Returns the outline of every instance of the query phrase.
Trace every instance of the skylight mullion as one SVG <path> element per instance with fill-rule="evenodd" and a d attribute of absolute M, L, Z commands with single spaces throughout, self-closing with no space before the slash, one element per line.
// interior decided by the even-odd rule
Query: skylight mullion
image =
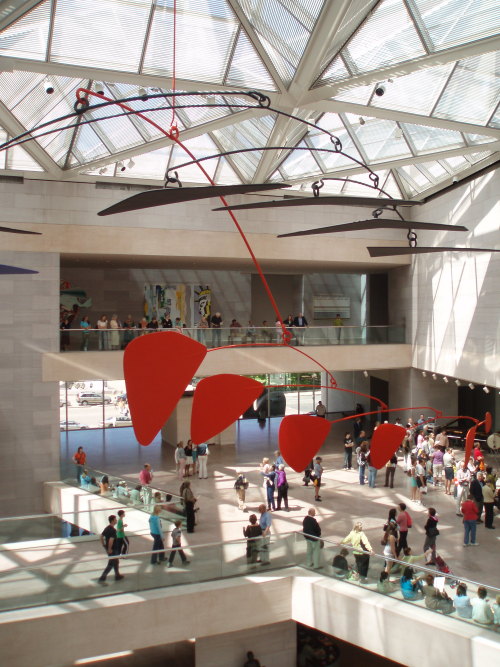
<path fill-rule="evenodd" d="M 323 161 L 321 160 L 320 153 L 318 150 L 310 140 L 308 136 L 305 136 L 302 140 L 307 147 L 308 147 L 311 152 L 312 156 L 317 163 L 321 171 L 323 172 L 327 171 L 327 168 Z"/>
<path fill-rule="evenodd" d="M 494 109 L 488 120 L 486 124 L 486 126 L 489 126 L 499 109 L 500 107 L 500 100 L 499 102 Z"/>
<path fill-rule="evenodd" d="M 45 59 L 46 62 L 50 62 L 50 55 L 52 44 L 53 35 L 55 22 L 55 16 L 57 4 L 57 0 L 52 0 L 50 18 L 49 26 L 49 30 L 47 38 L 47 43 Z"/>
<path fill-rule="evenodd" d="M 143 48 L 141 54 L 138 67 L 138 73 L 142 73 L 142 71 L 150 37 L 152 27 L 155 13 L 156 3 L 153 1 L 151 4 L 150 15 L 149 15 L 143 44 Z"/>
<path fill-rule="evenodd" d="M 223 156 L 243 184 L 248 182 L 248 178 L 242 174 L 237 166 L 232 159 L 232 156 Z M 225 152 L 226 150 L 213 133 L 209 132 L 208 135 L 215 145 L 220 153 Z M 220 165 L 218 164 L 216 172 Z M 223 160 L 219 159 L 219 163 Z M 215 179 L 215 171 L 214 173 L 214 181 Z"/>
<path fill-rule="evenodd" d="M 359 141 L 355 132 L 346 117 L 344 113 L 338 113 L 339 117 L 343 124 L 346 131 L 354 145 L 358 151 L 364 163 L 368 165 L 368 158 L 366 153 L 362 145 Z"/>
<path fill-rule="evenodd" d="M 420 13 L 419 13 L 412 0 L 403 0 L 403 3 L 414 25 L 417 34 L 421 42 L 423 47 L 428 55 L 435 51 L 434 45 L 425 25 L 421 19 Z"/>
<path fill-rule="evenodd" d="M 144 130 L 140 123 L 134 114 L 129 114 L 128 118 L 139 134 L 146 144 L 150 141 L 151 137 L 144 133 Z M 110 91 L 112 97 L 117 98 L 114 90 L 108 86 L 108 90 Z"/>
<path fill-rule="evenodd" d="M 400 123 L 396 120 L 396 125 L 399 130 L 401 131 L 402 135 L 402 137 L 407 145 L 408 148 L 411 154 L 414 156 L 417 154 L 412 143 L 410 143 L 409 138 L 405 133 L 403 128 Z"/>
<path fill-rule="evenodd" d="M 226 84 L 227 79 L 232 66 L 232 63 L 238 42 L 240 34 L 242 30 L 242 26 L 240 25 L 237 30 L 232 44 L 228 56 L 228 58 L 224 74 L 223 73 L 222 80 L 223 84 Z"/>
<path fill-rule="evenodd" d="M 409 197 L 411 196 L 411 193 L 409 193 L 405 186 L 404 180 L 402 179 L 401 178 L 398 169 L 391 169 L 390 168 L 389 173 L 388 178 L 391 173 L 393 177 L 401 192 L 404 196 Z"/>
<path fill-rule="evenodd" d="M 452 77 L 455 72 L 460 61 L 457 61 L 453 66 L 442 88 L 440 93 L 439 93 L 429 114 L 432 117 L 443 95 L 446 88 L 451 80 Z"/>

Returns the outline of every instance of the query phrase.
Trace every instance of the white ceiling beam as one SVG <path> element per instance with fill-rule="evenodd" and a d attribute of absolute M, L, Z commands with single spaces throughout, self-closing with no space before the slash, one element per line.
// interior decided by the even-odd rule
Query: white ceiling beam
<path fill-rule="evenodd" d="M 258 35 L 255 31 L 253 26 L 248 20 L 245 14 L 236 0 L 227 0 L 228 3 L 236 16 L 240 22 L 248 37 L 274 81 L 279 91 L 283 94 L 287 92 L 286 87 L 272 61 L 261 43 Z"/>
<path fill-rule="evenodd" d="M 500 150 L 500 141 L 496 141 L 486 146 L 475 146 L 461 147 L 453 149 L 447 149 L 424 155 L 413 156 L 376 162 L 372 162 L 368 165 L 373 172 L 406 166 L 435 161 L 451 157 L 461 156 L 476 153 L 485 150 L 496 152 Z M 353 167 L 345 167 L 320 174 L 311 175 L 295 178 L 289 178 L 285 179 L 286 183 L 295 184 L 317 180 L 326 177 L 345 177 L 357 174 L 367 173 L 366 169 L 356 165 Z M 478 169 L 482 168 L 482 162 Z M 456 175 L 460 178 L 461 173 Z"/>
<path fill-rule="evenodd" d="M 327 100 L 308 105 L 307 108 L 327 113 L 349 113 L 368 118 L 370 117 L 416 125 L 427 126 L 443 129 L 474 134 L 480 134 L 500 139 L 500 129 L 469 123 L 425 116 L 413 113 L 384 108 L 377 107 L 354 103 L 334 100 Z"/>
<path fill-rule="evenodd" d="M 109 155 L 82 165 L 77 166 L 62 172 L 64 178 L 67 179 L 79 174 L 80 172 L 91 170 L 153 151 L 175 143 L 170 139 L 165 137 Z M 231 114 L 195 127 L 180 131 L 179 140 L 183 142 L 196 137 L 227 126 L 261 115 L 263 111 L 250 109 L 252 110 L 245 110 L 236 114 Z M 185 162 L 189 160 L 187 154 Z"/>
<path fill-rule="evenodd" d="M 43 0 L 29 0 L 25 1 L 21 0 L 10 0 L 7 2 L 0 2 L 0 31 L 4 30 L 11 25 L 25 14 L 27 13 L 43 2 Z M 6 4 L 6 7 L 1 6 Z"/>
<path fill-rule="evenodd" d="M 255 172 L 252 181 L 257 183 L 266 181 L 283 159 L 283 153 L 287 154 L 287 151 L 264 151 L 263 155 Z M 268 146 L 290 145 L 290 151 L 298 141 L 292 141 L 290 134 L 290 126 L 291 120 L 283 116 L 277 116 L 276 121 L 267 143 Z M 302 133 L 307 132 L 307 127 L 303 125 Z"/>
<path fill-rule="evenodd" d="M 319 87 L 310 91 L 307 96 L 307 101 L 310 103 L 329 98 L 356 87 L 371 84 L 409 74 L 414 72 L 480 55 L 486 53 L 500 50 L 500 36 L 493 36 L 431 54 L 421 56 L 408 61 L 377 69 L 377 70 L 351 77 L 347 80 Z"/>
<path fill-rule="evenodd" d="M 22 148 L 45 170 L 55 176 L 60 177 L 64 174 L 63 170 L 58 165 L 34 139 L 22 144 Z M 26 128 L 21 124 L 5 106 L 4 104 L 0 102 L 0 124 L 6 131 L 10 137 L 15 137 L 27 131 Z"/>
<path fill-rule="evenodd" d="M 172 80 L 169 76 L 145 74 L 85 66 L 41 61 L 33 61 L 25 59 L 5 57 L 0 57 L 0 71 L 22 71 L 40 73 L 55 76 L 61 76 L 79 79 L 89 79 L 113 83 L 120 83 L 134 85 L 138 87 L 154 87 L 171 90 Z M 236 86 L 229 86 L 217 83 L 200 82 L 176 78 L 176 87 L 178 91 L 208 92 L 219 91 L 232 92 L 240 90 L 245 91 L 254 90 L 254 87 Z M 260 90 L 270 97 L 272 101 L 280 99 L 280 94 L 275 91 Z"/>

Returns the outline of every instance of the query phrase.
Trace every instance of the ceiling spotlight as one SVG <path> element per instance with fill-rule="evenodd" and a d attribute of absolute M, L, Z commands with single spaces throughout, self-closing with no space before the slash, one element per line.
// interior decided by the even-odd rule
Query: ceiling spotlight
<path fill-rule="evenodd" d="M 365 125 L 366 123 L 366 122 L 364 118 L 360 116 L 359 119 L 359 125 Z"/>
<path fill-rule="evenodd" d="M 437 376 L 434 372 L 432 375 L 432 379 L 435 380 L 437 379 Z"/>
<path fill-rule="evenodd" d="M 364 370 L 363 373 L 364 377 L 367 378 L 369 377 L 369 375 L 368 371 Z"/>
<path fill-rule="evenodd" d="M 44 89 L 47 95 L 48 94 L 53 94 L 55 89 L 49 78 L 45 79 L 43 85 L 44 85 Z"/>
<path fill-rule="evenodd" d="M 459 379 L 455 379 L 455 381 L 454 381 L 457 387 L 461 386 L 461 383 Z"/>
<path fill-rule="evenodd" d="M 138 96 L 140 96 L 143 101 L 144 99 L 144 101 L 148 99 L 148 94 L 146 89 L 142 87 L 141 86 L 138 90 Z"/>
<path fill-rule="evenodd" d="M 103 167 L 99 170 L 99 174 L 102 175 L 106 173 L 107 171 L 107 167 Z"/>
<path fill-rule="evenodd" d="M 104 95 L 104 83 L 97 81 L 95 81 L 94 84 L 95 90 L 98 94 L 103 95 Z"/>
<path fill-rule="evenodd" d="M 403 137 L 403 133 L 400 127 L 397 127 L 394 132 L 394 137 L 397 139 L 402 139 Z"/>
<path fill-rule="evenodd" d="M 445 376 L 442 378 L 445 383 L 448 383 L 449 381 L 447 377 Z"/>
<path fill-rule="evenodd" d="M 383 84 L 377 84 L 376 88 L 375 89 L 375 94 L 379 97 L 383 96 L 385 94 L 386 90 L 385 85 Z"/>
<path fill-rule="evenodd" d="M 131 159 L 130 159 L 127 165 L 127 168 L 131 169 L 132 168 L 135 166 L 135 162 Z"/>
<path fill-rule="evenodd" d="M 485 387 L 484 385 L 483 390 L 486 394 L 489 394 L 490 392 L 489 388 L 486 385 Z"/>
<path fill-rule="evenodd" d="M 472 382 L 468 384 L 468 386 L 472 391 L 475 387 L 475 386 Z"/>
<path fill-rule="evenodd" d="M 428 374 L 424 371 L 422 371 L 422 376 L 425 378 L 427 375 Z"/>
<path fill-rule="evenodd" d="M 123 162 L 121 161 L 117 163 L 117 170 L 121 171 L 122 172 L 126 170 L 126 168 Z"/>
<path fill-rule="evenodd" d="M 216 101 L 215 95 L 213 94 L 210 94 L 206 95 L 206 101 L 208 105 L 214 105 Z"/>

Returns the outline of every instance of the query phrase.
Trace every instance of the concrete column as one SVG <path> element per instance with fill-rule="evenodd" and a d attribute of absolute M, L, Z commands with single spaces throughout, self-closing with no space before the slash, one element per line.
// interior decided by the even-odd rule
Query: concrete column
<path fill-rule="evenodd" d="M 296 624 L 292 621 L 286 621 L 247 630 L 234 632 L 207 637 L 197 638 L 195 645 L 196 667 L 239 667 L 245 662 L 247 652 L 252 650 L 262 667 L 289 667 L 296 664 L 297 657 L 296 638 Z M 244 599 L 241 605 L 245 605 Z"/>
<path fill-rule="evenodd" d="M 8 516 L 43 512 L 42 482 L 59 479 L 59 431 L 58 427 L 59 403 L 58 382 L 42 382 L 42 354 L 59 352 L 59 257 L 58 253 L 1 252 L 0 263 L 40 271 L 37 275 L 0 275 L 0 407 L 0 468 L 3 472 L 3 480 L 0 489 L 0 513 Z"/>

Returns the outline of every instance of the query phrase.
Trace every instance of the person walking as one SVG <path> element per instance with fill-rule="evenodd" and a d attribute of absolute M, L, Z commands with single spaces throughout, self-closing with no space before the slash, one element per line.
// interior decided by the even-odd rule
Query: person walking
<path fill-rule="evenodd" d="M 173 565 L 173 563 L 176 553 L 179 553 L 181 560 L 183 565 L 187 565 L 191 562 L 187 558 L 182 548 L 181 540 L 182 538 L 182 529 L 181 531 L 182 521 L 177 519 L 174 524 L 174 528 L 171 533 L 172 543 L 172 547 L 169 556 L 168 562 L 168 566 L 170 569 Z"/>
<path fill-rule="evenodd" d="M 341 544 L 351 544 L 356 562 L 356 566 L 360 579 L 361 583 L 367 583 L 367 577 L 369 566 L 370 555 L 374 554 L 373 550 L 366 536 L 363 531 L 363 526 L 361 521 L 359 521 L 354 524 L 352 531 L 341 541 Z"/>
<path fill-rule="evenodd" d="M 408 534 L 408 530 L 412 527 L 413 523 L 412 519 L 406 508 L 406 504 L 401 502 L 398 506 L 399 512 L 396 517 L 396 521 L 398 525 L 399 533 L 399 537 L 396 549 L 397 558 L 399 558 L 401 551 L 408 547 L 407 538 Z"/>
<path fill-rule="evenodd" d="M 269 564 L 270 560 L 269 555 L 269 549 L 272 521 L 271 513 L 267 511 L 265 504 L 261 504 L 258 509 L 260 514 L 259 525 L 262 531 L 261 554 L 261 564 L 264 565 Z"/>
<path fill-rule="evenodd" d="M 426 558 L 426 565 L 434 565 L 436 557 L 436 541 L 439 531 L 437 527 L 438 523 L 438 516 L 435 508 L 431 507 L 428 510 L 428 518 L 424 527 L 426 536 L 423 548 L 423 552 L 425 553 L 431 550 L 431 555 Z"/>
<path fill-rule="evenodd" d="M 142 497 L 144 505 L 148 506 L 151 502 L 152 498 L 152 490 L 150 486 L 153 479 L 153 471 L 149 463 L 145 463 L 142 469 L 139 474 L 139 480 L 142 487 Z"/>
<path fill-rule="evenodd" d="M 177 443 L 176 449 L 174 453 L 174 457 L 177 470 L 178 479 L 182 479 L 186 476 L 185 472 L 186 464 L 186 456 L 185 451 L 182 440 Z"/>
<path fill-rule="evenodd" d="M 384 486 L 387 487 L 394 488 L 394 480 L 395 472 L 397 465 L 398 459 L 396 454 L 394 454 L 386 464 L 386 469 L 385 482 Z"/>
<path fill-rule="evenodd" d="M 236 480 L 234 484 L 234 488 L 236 492 L 238 500 L 238 506 L 241 511 L 246 511 L 245 499 L 246 491 L 249 485 L 248 481 L 244 475 L 241 471 L 236 471 L 237 476 Z"/>
<path fill-rule="evenodd" d="M 161 520 L 159 515 L 162 509 L 160 505 L 154 505 L 153 513 L 149 518 L 150 533 L 153 538 L 153 543 L 151 559 L 151 565 L 159 564 L 165 560 L 163 529 Z"/>
<path fill-rule="evenodd" d="M 315 517 L 316 513 L 316 509 L 310 508 L 307 515 L 303 520 L 303 531 L 307 546 L 307 553 L 306 566 L 315 569 L 321 569 L 320 562 L 320 554 L 322 542 L 319 538 L 321 537 L 321 528 Z"/>
<path fill-rule="evenodd" d="M 117 519 L 116 515 L 108 515 L 108 525 L 102 532 L 100 538 L 101 545 L 102 545 L 109 557 L 108 563 L 106 567 L 98 580 L 99 583 L 105 585 L 106 578 L 110 571 L 114 569 L 115 576 L 115 580 L 118 581 L 124 578 L 124 575 L 121 575 L 119 571 L 119 559 L 115 557 L 119 555 L 117 543 L 117 538 L 116 529 Z"/>
<path fill-rule="evenodd" d="M 478 511 L 477 506 L 471 495 L 461 504 L 461 512 L 463 516 L 464 533 L 463 544 L 465 546 L 469 546 L 469 542 L 473 546 L 478 546 L 476 539 L 476 534 Z"/>
<path fill-rule="evenodd" d="M 367 462 L 367 451 L 368 451 L 366 442 L 362 442 L 360 446 L 359 451 L 357 455 L 357 460 L 359 471 L 359 484 L 364 486 L 365 482 L 365 473 Z"/>
<path fill-rule="evenodd" d="M 116 529 L 117 551 L 120 555 L 124 555 L 128 553 L 129 549 L 129 541 L 125 534 L 125 529 L 128 525 L 124 523 L 125 514 L 125 510 L 119 510 L 117 514 L 118 518 Z"/>
<path fill-rule="evenodd" d="M 210 452 L 209 451 L 208 444 L 204 443 L 197 444 L 197 453 L 198 467 L 199 479 L 208 479 L 207 464 L 207 460 Z"/>
<path fill-rule="evenodd" d="M 183 500 L 186 512 L 187 532 L 192 533 L 194 532 L 195 520 L 195 513 L 194 506 L 197 499 L 194 495 L 191 488 L 191 481 L 187 481 L 183 483 L 183 486 L 181 496 Z"/>
<path fill-rule="evenodd" d="M 76 468 L 76 480 L 79 485 L 81 481 L 81 476 L 83 472 L 86 462 L 86 454 L 82 446 L 79 446 L 77 450 L 73 456 L 72 459 L 75 464 Z"/>
<path fill-rule="evenodd" d="M 315 497 L 314 499 L 317 503 L 322 501 L 320 494 L 321 482 L 323 471 L 322 462 L 322 458 L 318 456 L 315 458 L 314 467 L 314 477 L 313 482 L 315 493 Z"/>
<path fill-rule="evenodd" d="M 286 475 L 285 468 L 284 464 L 280 464 L 278 468 L 276 480 L 277 488 L 277 510 L 281 510 L 281 505 L 283 501 L 285 510 L 285 511 L 289 512 L 288 499 L 288 489 L 289 487 Z"/>

